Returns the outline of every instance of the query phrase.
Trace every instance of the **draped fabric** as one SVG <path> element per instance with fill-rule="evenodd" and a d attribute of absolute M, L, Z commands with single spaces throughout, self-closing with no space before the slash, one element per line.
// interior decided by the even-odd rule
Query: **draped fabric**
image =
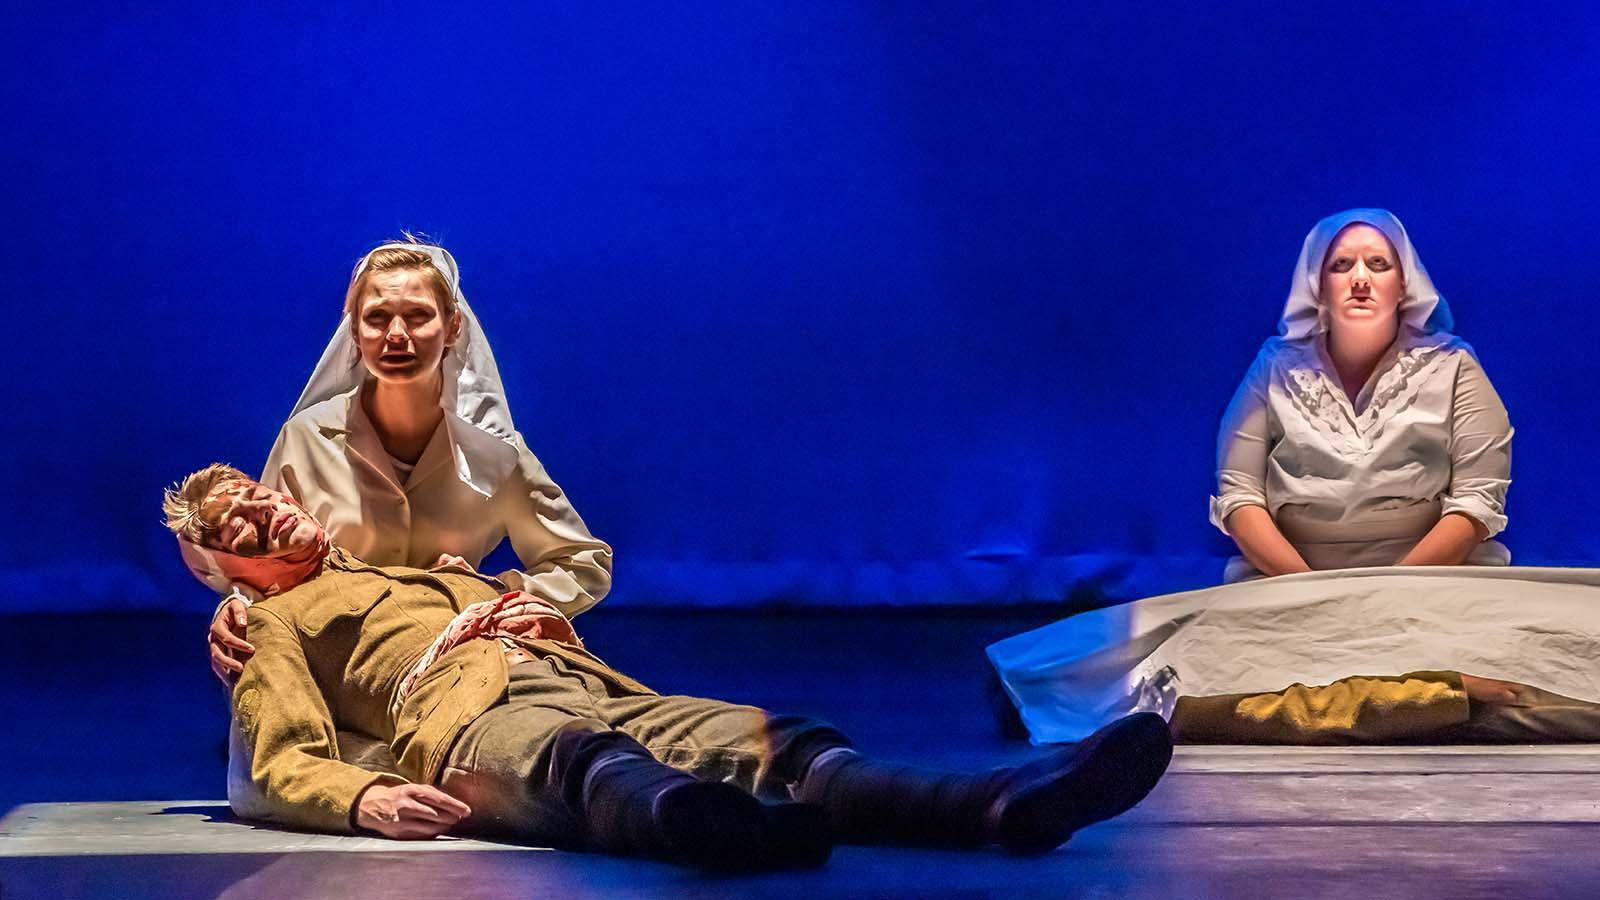
<path fill-rule="evenodd" d="M 1341 231 L 1353 224 L 1368 224 L 1383 233 L 1396 250 L 1407 289 L 1399 307 L 1402 325 L 1425 335 L 1452 330 L 1454 321 L 1448 305 L 1435 287 L 1402 223 L 1388 209 L 1358 208 L 1344 211 L 1322 219 L 1306 236 L 1294 270 L 1289 293 L 1279 325 L 1280 334 L 1291 341 L 1327 332 L 1327 312 L 1320 299 L 1320 271 L 1329 247 Z"/>
<path fill-rule="evenodd" d="M 247 587 L 260 597 L 271 596 L 302 582 L 320 567 L 331 547 L 324 533 L 319 529 L 316 541 L 297 551 L 282 555 L 245 557 L 197 544 L 180 535 L 178 541 L 181 556 L 190 573 L 203 583 L 220 593 L 226 592 L 238 585 Z"/>
<path fill-rule="evenodd" d="M 16 513 L 0 541 L 0 608 L 7 612 L 208 611 L 215 600 L 181 568 L 152 501 L 166 483 L 217 459 L 256 474 L 337 323 L 346 278 L 370 242 L 409 228 L 439 237 L 459 262 L 462 289 L 492 348 L 515 426 L 594 531 L 617 549 L 616 588 L 606 604 L 721 607 L 1099 604 L 1215 583 L 1232 545 L 1206 521 L 1219 414 L 1284 307 L 1289 269 L 1318 216 L 1355 205 L 1397 212 L 1514 420 L 1519 438 L 1506 542 L 1519 562 L 1580 564 L 1600 558 L 1600 483 L 1586 477 L 1600 432 L 1593 389 L 1593 237 L 1599 234 L 1600 4 L 1507 15 L 1441 15 L 1437 4 L 1389 4 L 1381 27 L 1361 28 L 1359 65 L 1318 4 L 1256 4 L 1245 14 L 1207 4 L 816 4 L 799 16 L 789 4 L 453 5 L 400 1 L 364 17 L 325 4 L 311 18 L 262 4 L 188 4 L 178 16 L 86 15 L 78 4 L 29 4 L 10 42 L 12 128 L 3 144 L 10 333 L 0 370 L 12 404 L 0 422 Z M 396 67 L 349 64 L 374 46 Z M 103 527 L 84 528 L 84 509 L 103 510 Z M 518 565 L 508 550 L 488 570 Z"/>
<path fill-rule="evenodd" d="M 1397 569 L 1385 567 L 1304 573 L 1156 597 L 1078 615 L 992 644 L 987 651 L 1035 743 L 1078 740 L 1116 717 L 1140 710 L 1170 715 L 1179 696 L 1277 692 L 1294 683 L 1326 684 L 1356 675 L 1394 675 L 1421 670 L 1447 670 L 1529 684 L 1579 700 L 1600 701 L 1600 672 L 1592 663 L 1600 649 L 1600 569 L 1433 567 Z"/>

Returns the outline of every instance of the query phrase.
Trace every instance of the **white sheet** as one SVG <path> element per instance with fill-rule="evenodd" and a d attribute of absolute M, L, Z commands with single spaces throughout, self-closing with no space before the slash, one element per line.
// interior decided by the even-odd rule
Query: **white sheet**
<path fill-rule="evenodd" d="M 1079 740 L 1108 721 L 1139 710 L 1170 715 L 1177 696 L 1276 691 L 1294 683 L 1323 684 L 1354 675 L 1395 675 L 1414 670 L 1451 670 L 1526 683 L 1579 699 L 1600 702 L 1600 568 L 1385 567 L 1304 573 L 1156 597 L 1078 615 L 992 644 L 987 651 L 1035 744 Z"/>

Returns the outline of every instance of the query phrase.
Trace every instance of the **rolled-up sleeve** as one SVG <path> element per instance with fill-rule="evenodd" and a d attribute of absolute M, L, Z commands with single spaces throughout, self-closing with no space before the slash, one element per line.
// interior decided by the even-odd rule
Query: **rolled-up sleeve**
<path fill-rule="evenodd" d="M 1441 513 L 1462 513 L 1481 523 L 1492 537 L 1503 531 L 1507 523 L 1504 507 L 1510 480 L 1512 430 L 1505 407 L 1481 366 L 1470 353 L 1463 353 L 1457 370 L 1452 408 L 1450 447 L 1452 470 L 1448 492 L 1442 499 Z"/>
<path fill-rule="evenodd" d="M 1250 368 L 1224 414 L 1218 436 L 1217 455 L 1217 495 L 1210 497 L 1210 518 L 1212 523 L 1226 534 L 1226 520 L 1236 509 L 1251 505 L 1268 507 L 1264 484 L 1272 440 L 1267 401 L 1270 353 L 1264 348 Z"/>

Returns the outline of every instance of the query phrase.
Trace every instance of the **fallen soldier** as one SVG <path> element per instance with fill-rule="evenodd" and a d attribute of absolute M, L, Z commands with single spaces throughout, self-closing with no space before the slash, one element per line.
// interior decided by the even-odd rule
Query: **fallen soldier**
<path fill-rule="evenodd" d="M 329 542 L 321 525 L 295 501 L 224 465 L 212 465 L 168 492 L 163 508 L 190 571 L 208 584 L 246 583 L 264 595 L 248 612 L 248 638 L 257 650 L 234 688 L 229 797 L 238 815 L 311 830 L 419 839 L 450 833 L 475 833 L 657 857 L 694 865 L 745 868 L 818 865 L 827 859 L 833 840 L 963 847 L 997 845 L 1016 854 L 1049 851 L 1089 824 L 1121 814 L 1150 792 L 1171 758 L 1166 722 L 1150 713 L 1121 718 L 1076 745 L 1017 768 L 980 773 L 939 772 L 880 762 L 855 751 L 843 733 L 820 721 L 697 697 L 659 695 L 588 653 L 567 619 L 555 608 L 472 571 L 370 566 Z M 341 758 L 339 732 L 362 733 L 388 745 L 398 774 L 366 770 Z"/>

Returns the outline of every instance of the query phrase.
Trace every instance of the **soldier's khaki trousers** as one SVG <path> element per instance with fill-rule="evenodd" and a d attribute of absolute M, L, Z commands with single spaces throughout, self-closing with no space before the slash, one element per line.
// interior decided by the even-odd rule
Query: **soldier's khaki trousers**
<path fill-rule="evenodd" d="M 582 824 L 573 817 L 570 779 L 563 775 L 562 747 L 587 734 L 620 731 L 649 750 L 658 760 L 705 779 L 731 782 L 754 794 L 786 799 L 786 786 L 821 748 L 849 745 L 846 737 L 825 723 L 804 717 L 775 715 L 758 708 L 697 697 L 660 695 L 588 657 L 539 652 L 532 661 L 512 665 L 506 699 L 469 724 L 448 754 L 439 786 L 473 808 L 466 830 L 559 842 L 583 833 Z"/>

